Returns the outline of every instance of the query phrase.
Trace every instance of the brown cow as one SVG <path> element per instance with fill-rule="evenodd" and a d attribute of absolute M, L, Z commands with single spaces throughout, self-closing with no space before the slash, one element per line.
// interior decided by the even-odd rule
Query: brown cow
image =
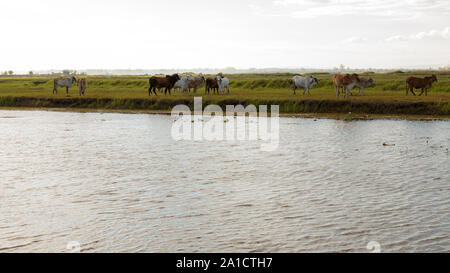
<path fill-rule="evenodd" d="M 200 75 L 199 77 L 196 77 L 191 80 L 188 85 L 189 91 L 192 87 L 194 89 L 194 93 L 196 93 L 197 89 L 201 87 L 201 86 L 205 80 L 204 76 Z"/>
<path fill-rule="evenodd" d="M 355 74 L 348 74 L 344 75 L 340 74 L 337 74 L 333 76 L 333 82 L 336 92 L 336 97 L 339 97 L 340 92 L 340 88 L 344 89 L 342 90 L 344 98 L 349 96 L 347 95 L 350 94 L 351 90 L 360 80 L 358 74 L 354 73 Z"/>
<path fill-rule="evenodd" d="M 165 88 L 164 92 L 166 95 L 168 91 L 170 95 L 171 88 L 172 89 L 175 84 L 180 78 L 178 74 L 174 74 L 172 75 L 167 75 L 165 78 L 161 77 L 151 77 L 149 80 L 150 86 L 149 91 L 149 95 L 150 97 L 152 90 L 155 95 L 157 95 L 156 90 L 157 89 Z"/>
<path fill-rule="evenodd" d="M 211 88 L 213 91 L 214 94 L 217 91 L 218 94 L 218 88 L 219 88 L 218 84 L 217 79 L 213 78 L 208 78 L 206 79 L 205 90 L 205 95 L 207 91 L 209 95 Z"/>
<path fill-rule="evenodd" d="M 77 81 L 77 85 L 79 88 L 79 93 L 80 97 L 82 94 L 84 97 L 87 86 L 87 80 L 84 78 L 79 78 Z"/>
<path fill-rule="evenodd" d="M 416 95 L 414 91 L 414 89 L 422 89 L 422 92 L 418 95 L 420 96 L 425 92 L 425 96 L 427 96 L 427 93 L 428 89 L 432 87 L 432 82 L 437 82 L 437 78 L 434 74 L 430 77 L 419 78 L 417 77 L 408 77 L 406 80 L 406 95 L 408 95 L 408 91 L 412 91 L 411 92 L 414 96 Z"/>

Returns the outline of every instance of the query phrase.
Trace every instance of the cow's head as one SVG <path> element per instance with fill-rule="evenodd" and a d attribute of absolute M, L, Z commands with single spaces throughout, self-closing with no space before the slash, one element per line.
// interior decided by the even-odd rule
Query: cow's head
<path fill-rule="evenodd" d="M 72 84 L 78 81 L 77 80 L 74 75 L 71 80 Z"/>
<path fill-rule="evenodd" d="M 367 81 L 367 87 L 374 87 L 375 85 L 375 83 L 373 79 L 371 78 L 370 77 Z"/>
<path fill-rule="evenodd" d="M 437 81 L 437 77 L 434 73 L 431 77 L 432 82 L 437 82 L 438 80 Z"/>
<path fill-rule="evenodd" d="M 356 82 L 360 82 L 360 79 L 358 74 L 354 73 L 351 75 L 351 77 L 352 79 L 358 81 Z"/>
<path fill-rule="evenodd" d="M 318 84 L 318 79 L 312 76 L 309 76 L 310 82 L 311 83 L 314 85 L 314 84 Z"/>
<path fill-rule="evenodd" d="M 166 75 L 166 79 L 167 78 L 169 82 L 174 83 L 176 83 L 179 79 L 180 81 L 180 76 L 178 74 L 174 74 L 172 75 Z"/>

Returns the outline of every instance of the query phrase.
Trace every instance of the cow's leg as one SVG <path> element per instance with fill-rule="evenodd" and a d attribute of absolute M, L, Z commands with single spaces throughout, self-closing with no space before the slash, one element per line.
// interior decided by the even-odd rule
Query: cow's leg
<path fill-rule="evenodd" d="M 411 88 L 410 91 L 415 97 L 416 95 L 415 91 L 414 93 L 414 88 Z"/>
<path fill-rule="evenodd" d="M 335 87 L 336 97 L 337 99 L 339 96 L 339 87 Z"/>
<path fill-rule="evenodd" d="M 425 89 L 423 88 L 422 87 L 421 92 L 419 95 L 420 96 L 423 94 Z"/>
<path fill-rule="evenodd" d="M 425 91 L 425 96 L 427 96 L 427 92 L 428 88 L 426 88 Z"/>
<path fill-rule="evenodd" d="M 364 92 L 365 88 L 363 87 L 364 88 L 358 87 L 358 94 L 356 95 L 363 95 L 364 97 Z"/>
<path fill-rule="evenodd" d="M 348 96 L 353 96 L 353 94 L 351 90 L 353 88 L 348 88 Z"/>
<path fill-rule="evenodd" d="M 293 89 L 294 95 L 296 95 L 296 88 L 295 84 Z"/>
<path fill-rule="evenodd" d="M 66 94 L 68 97 L 69 93 L 69 89 L 70 88 L 66 87 Z"/>

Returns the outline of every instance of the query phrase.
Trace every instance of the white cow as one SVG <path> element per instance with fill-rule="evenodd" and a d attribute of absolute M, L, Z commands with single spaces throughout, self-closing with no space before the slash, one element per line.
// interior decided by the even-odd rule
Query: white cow
<path fill-rule="evenodd" d="M 374 87 L 375 85 L 374 80 L 371 78 L 367 78 L 361 77 L 359 82 L 356 83 L 353 88 L 358 88 L 359 90 L 357 94 L 358 95 L 362 93 L 363 97 L 365 95 L 364 92 L 365 88 L 367 88 Z M 350 95 L 352 95 L 351 91 L 350 90 Z"/>
<path fill-rule="evenodd" d="M 230 93 L 229 88 L 229 79 L 225 77 L 225 79 L 221 73 L 217 75 L 217 82 L 219 89 L 219 95 L 221 90 L 223 95 L 224 93 L 226 88 L 228 94 Z"/>
<path fill-rule="evenodd" d="M 303 95 L 305 95 L 305 92 L 307 92 L 309 96 L 310 95 L 310 91 L 315 84 L 318 84 L 318 79 L 314 77 L 311 76 L 307 77 L 299 76 L 295 76 L 293 77 L 294 87 L 294 96 L 296 93 L 296 89 L 304 89 Z"/>
<path fill-rule="evenodd" d="M 69 92 L 69 88 L 72 87 L 73 84 L 77 82 L 77 80 L 74 76 L 70 78 L 59 78 L 54 80 L 54 84 L 53 93 L 56 93 L 56 95 L 58 91 L 57 88 L 60 87 L 65 87 L 66 89 L 66 93 L 68 96 Z"/>
<path fill-rule="evenodd" d="M 189 76 L 184 77 L 176 82 L 173 88 L 174 88 L 174 91 L 180 88 L 183 93 L 189 91 L 189 84 L 193 79 L 192 77 L 188 75 Z"/>

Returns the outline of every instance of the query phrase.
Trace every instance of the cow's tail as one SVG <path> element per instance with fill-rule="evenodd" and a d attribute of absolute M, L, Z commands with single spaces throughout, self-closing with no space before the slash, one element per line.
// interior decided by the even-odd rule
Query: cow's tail
<path fill-rule="evenodd" d="M 152 83 L 152 78 L 150 78 L 149 81 L 149 90 L 148 88 L 149 95 L 151 95 Z"/>
<path fill-rule="evenodd" d="M 408 80 L 406 80 L 406 95 L 408 95 L 409 88 L 408 84 Z"/>
<path fill-rule="evenodd" d="M 54 87 L 52 93 L 56 93 L 55 92 L 57 93 L 57 79 L 54 79 Z"/>

